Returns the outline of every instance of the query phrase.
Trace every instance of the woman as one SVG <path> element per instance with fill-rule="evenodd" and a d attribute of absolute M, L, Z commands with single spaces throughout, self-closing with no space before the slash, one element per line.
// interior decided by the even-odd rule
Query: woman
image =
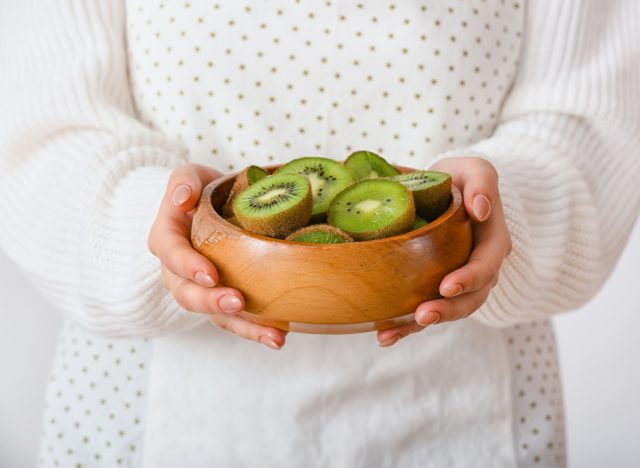
<path fill-rule="evenodd" d="M 0 131 L 2 246 L 67 316 L 52 374 L 40 463 L 44 466 L 246 466 L 411 466 L 560 465 L 565 464 L 560 386 L 550 316 L 582 305 L 598 290 L 615 264 L 640 208 L 636 187 L 640 165 L 633 152 L 640 141 L 637 79 L 640 8 L 634 1 L 504 2 L 327 2 L 203 3 L 86 2 L 69 5 L 26 2 L 5 9 L 0 40 L 1 86 Z M 375 151 L 395 163 L 448 171 L 461 190 L 474 227 L 474 249 L 467 265 L 445 277 L 440 287 L 443 298 L 419 305 L 412 324 L 376 334 L 380 350 L 371 335 L 337 336 L 287 335 L 243 321 L 235 314 L 245 306 L 241 291 L 217 284 L 216 268 L 189 246 L 190 213 L 203 186 L 224 172 L 313 154 L 342 158 L 360 148 Z"/>

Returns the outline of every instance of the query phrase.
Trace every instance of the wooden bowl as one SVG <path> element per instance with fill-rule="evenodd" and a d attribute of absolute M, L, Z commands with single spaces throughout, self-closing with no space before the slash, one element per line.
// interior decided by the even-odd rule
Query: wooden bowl
<path fill-rule="evenodd" d="M 412 321 L 415 309 L 422 302 L 440 297 L 439 285 L 444 276 L 466 263 L 471 250 L 472 238 L 470 222 L 464 208 L 459 190 L 453 186 L 451 206 L 440 217 L 422 228 L 392 237 L 370 241 L 336 244 L 316 244 L 298 243 L 266 237 L 245 231 L 228 222 L 220 214 L 238 172 L 218 179 L 206 185 L 194 214 L 191 239 L 194 248 L 212 261 L 220 274 L 220 283 L 243 292 L 246 302 L 246 311 L 240 314 L 253 322 L 295 332 L 337 334 L 380 330 Z M 397 167 L 404 173 L 411 169 Z M 267 168 L 273 172 L 278 166 Z"/>

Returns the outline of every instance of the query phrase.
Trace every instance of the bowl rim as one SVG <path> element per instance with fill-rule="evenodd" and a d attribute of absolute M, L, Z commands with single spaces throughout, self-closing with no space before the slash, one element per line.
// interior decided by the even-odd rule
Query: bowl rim
<path fill-rule="evenodd" d="M 369 245 L 391 241 L 407 241 L 417 238 L 436 230 L 444 224 L 460 210 L 464 209 L 462 201 L 462 195 L 458 188 L 452 184 L 452 200 L 446 211 L 433 221 L 422 227 L 400 234 L 379 239 L 331 244 L 325 244 L 297 242 L 260 235 L 245 230 L 229 222 L 213 208 L 211 200 L 214 189 L 238 176 L 243 170 L 227 174 L 214 180 L 205 186 L 201 194 L 197 209 L 202 209 L 204 204 L 205 215 L 214 219 L 216 223 L 222 224 L 227 230 L 236 232 L 240 235 L 250 237 L 264 242 L 284 244 L 290 246 L 299 246 L 321 248 L 349 248 L 354 245 Z M 284 164 L 260 166 L 271 174 Z M 412 172 L 418 170 L 398 165 L 393 166 L 402 172 Z"/>

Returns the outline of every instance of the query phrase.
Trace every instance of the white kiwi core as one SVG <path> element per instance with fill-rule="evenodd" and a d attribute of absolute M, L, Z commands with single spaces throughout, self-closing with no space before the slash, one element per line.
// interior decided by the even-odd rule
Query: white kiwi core
<path fill-rule="evenodd" d="M 278 197 L 287 193 L 287 190 L 283 188 L 277 188 L 272 190 L 257 198 L 258 201 L 265 204 Z"/>
<path fill-rule="evenodd" d="M 316 194 L 318 193 L 318 189 L 324 185 L 325 185 L 326 181 L 316 173 L 314 172 L 313 172 L 307 175 L 306 175 L 308 179 L 311 186 L 312 192 L 312 193 Z"/>
<path fill-rule="evenodd" d="M 380 207 L 382 203 L 378 200 L 371 199 L 367 199 L 360 202 L 355 205 L 355 209 L 362 212 L 368 213 L 375 210 L 379 207 Z"/>

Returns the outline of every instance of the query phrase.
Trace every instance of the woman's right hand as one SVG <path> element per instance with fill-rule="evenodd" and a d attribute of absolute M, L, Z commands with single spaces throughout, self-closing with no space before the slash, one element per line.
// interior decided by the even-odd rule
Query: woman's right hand
<path fill-rule="evenodd" d="M 253 340 L 273 349 L 279 349 L 284 345 L 286 332 L 278 329 L 259 325 L 241 318 L 237 314 L 244 309 L 245 302 L 241 293 L 235 289 L 217 285 L 219 277 L 214 265 L 206 258 L 193 249 L 190 240 L 193 211 L 198 202 L 202 190 L 208 183 L 223 175 L 214 169 L 195 164 L 184 164 L 174 170 L 169 179 L 167 187 L 155 221 L 149 233 L 148 242 L 149 250 L 162 262 L 162 283 L 172 294 L 177 303 L 188 311 L 208 314 L 211 321 L 217 326 L 247 339 Z"/>

